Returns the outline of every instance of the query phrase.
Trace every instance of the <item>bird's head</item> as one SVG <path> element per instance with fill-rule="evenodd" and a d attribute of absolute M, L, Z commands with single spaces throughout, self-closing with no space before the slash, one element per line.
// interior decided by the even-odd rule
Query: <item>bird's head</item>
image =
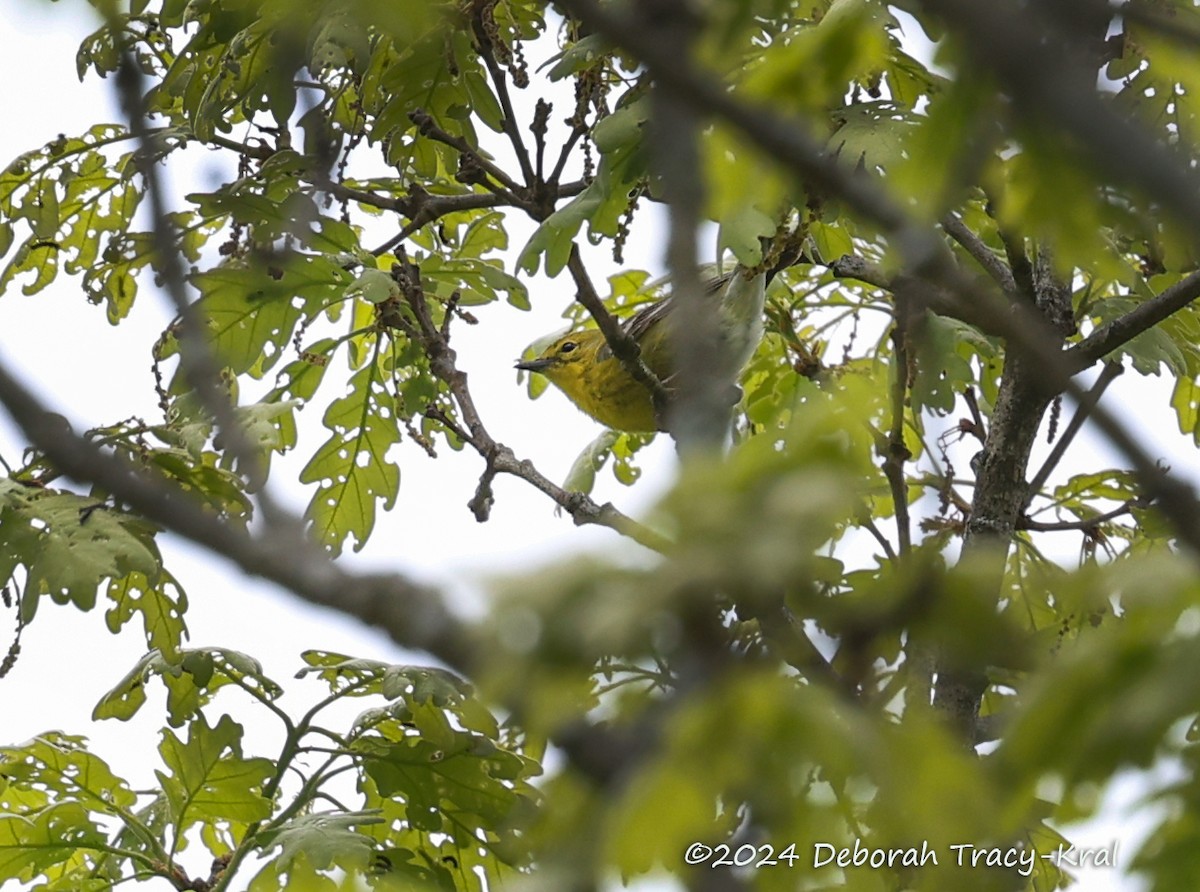
<path fill-rule="evenodd" d="M 542 374 L 556 384 L 565 380 L 579 377 L 585 368 L 595 363 L 597 351 L 605 345 L 604 336 L 597 330 L 586 330 L 568 333 L 555 340 L 534 358 L 516 362 L 515 367 L 518 369 Z"/>

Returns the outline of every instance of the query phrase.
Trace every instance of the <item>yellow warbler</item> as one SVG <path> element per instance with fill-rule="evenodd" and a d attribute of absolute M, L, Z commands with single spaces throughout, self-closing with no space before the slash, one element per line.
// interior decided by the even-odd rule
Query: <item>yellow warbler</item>
<path fill-rule="evenodd" d="M 633 432 L 647 432 L 663 429 L 662 422 L 656 415 L 650 391 L 636 380 L 612 353 L 601 331 L 587 328 L 560 337 L 535 358 L 516 362 L 517 369 L 541 373 L 584 412 L 611 429 Z M 762 338 L 766 274 L 761 272 L 748 277 L 741 267 L 708 283 L 707 290 L 713 296 L 719 295 L 718 318 L 721 354 L 712 358 L 731 379 L 740 373 Z M 623 323 L 624 331 L 639 344 L 642 361 L 669 389 L 673 366 L 670 355 L 666 328 L 663 324 L 672 302 L 669 297 L 646 306 Z"/>

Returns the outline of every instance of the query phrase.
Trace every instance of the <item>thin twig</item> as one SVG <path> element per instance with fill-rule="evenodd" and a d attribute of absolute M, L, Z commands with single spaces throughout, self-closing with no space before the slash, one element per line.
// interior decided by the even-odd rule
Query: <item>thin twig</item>
<path fill-rule="evenodd" d="M 1017 529 L 1037 531 L 1078 531 L 1091 532 L 1099 526 L 1122 516 L 1131 514 L 1134 507 L 1138 507 L 1144 504 L 1141 500 L 1129 500 L 1117 508 L 1090 518 L 1073 521 L 1043 522 L 1024 516 L 1018 520 Z"/>
<path fill-rule="evenodd" d="M 206 141 L 220 147 L 228 149 L 244 156 L 262 161 L 268 159 L 274 155 L 276 150 L 267 142 L 259 137 L 257 144 L 253 145 L 247 142 L 240 142 L 215 133 L 209 136 Z"/>
<path fill-rule="evenodd" d="M 461 424 L 451 423 L 451 429 L 482 456 L 487 464 L 479 488 L 471 501 L 471 509 L 478 519 L 486 519 L 491 478 L 497 473 L 506 473 L 523 479 L 547 495 L 570 514 L 576 525 L 594 524 L 608 527 L 655 551 L 665 552 L 672 544 L 666 537 L 628 517 L 610 504 L 600 505 L 584 494 L 565 490 L 544 476 L 527 460 L 518 460 L 510 448 L 494 439 L 485 427 L 470 390 L 467 374 L 458 368 L 456 354 L 442 330 L 434 323 L 421 285 L 419 267 L 409 262 L 402 251 L 400 261 L 393 267 L 393 274 L 418 324 L 417 335 L 430 363 L 432 373 L 447 385 L 458 407 Z"/>
<path fill-rule="evenodd" d="M 410 222 L 403 227 L 399 233 L 371 251 L 372 255 L 379 256 L 392 250 L 421 228 L 449 214 L 469 210 L 500 207 L 510 205 L 506 193 L 488 192 L 474 192 L 456 195 L 435 195 L 414 186 L 406 197 L 398 200 L 396 210 L 410 218 Z M 586 187 L 582 181 L 574 181 L 554 188 L 553 201 L 578 195 Z M 528 212 L 528 208 L 523 205 L 519 208 Z"/>
<path fill-rule="evenodd" d="M 1041 491 L 1043 486 L 1066 452 L 1073 440 L 1107 388 L 1125 370 L 1120 362 L 1112 362 L 1105 365 L 1096 381 L 1083 398 L 1077 402 L 1076 411 L 1049 455 L 1029 483 L 1024 507 L 1027 509 L 1034 496 Z"/>
<path fill-rule="evenodd" d="M 669 396 L 663 384 L 641 359 L 640 347 L 634 339 L 630 337 L 620 323 L 604 306 L 588 274 L 576 245 L 572 245 L 567 267 L 576 285 L 576 299 L 589 313 L 595 321 L 613 355 L 621 362 L 627 372 L 649 391 L 657 414 L 660 415 L 669 403 Z"/>
<path fill-rule="evenodd" d="M 484 61 L 489 73 L 502 109 L 502 128 L 512 146 L 524 179 L 527 186 L 532 187 L 535 181 L 535 177 L 528 150 L 522 137 L 508 89 L 506 76 L 495 60 L 490 41 L 477 18 L 476 27 L 480 56 Z"/>
<path fill-rule="evenodd" d="M 544 182 L 544 169 L 546 142 L 549 116 L 552 111 L 552 106 L 541 97 L 536 102 L 534 117 L 530 127 L 535 143 L 535 161 L 534 182 L 540 184 Z"/>
<path fill-rule="evenodd" d="M 453 198 L 459 201 L 438 201 L 431 197 L 429 201 L 420 203 L 417 210 L 411 214 L 410 221 L 397 234 L 370 251 L 376 257 L 391 251 L 400 245 L 421 228 L 449 213 L 470 209 L 477 209 L 503 206 L 507 204 L 505 196 L 498 193 L 472 193 L 464 196 L 438 196 L 447 199 Z"/>
<path fill-rule="evenodd" d="M 963 396 L 970 412 L 973 428 L 970 432 L 983 444 L 986 445 L 987 437 L 987 427 L 980 409 L 974 387 L 969 387 L 964 390 Z"/>
<path fill-rule="evenodd" d="M 587 128 L 581 124 L 576 124 L 564 143 L 554 168 L 547 182 L 551 184 L 557 183 L 562 175 L 571 153 L 578 140 L 587 133 Z"/>
<path fill-rule="evenodd" d="M 898 558 L 891 544 L 875 523 L 870 517 L 866 517 L 861 523 L 862 528 L 866 529 L 877 541 L 883 550 L 888 560 L 893 562 Z"/>
<path fill-rule="evenodd" d="M 506 190 L 512 193 L 523 193 L 522 187 L 501 168 L 485 156 L 462 137 L 452 135 L 438 126 L 430 114 L 422 109 L 416 109 L 409 114 L 409 118 L 417 125 L 420 134 L 450 146 L 490 176 Z M 486 181 L 480 184 L 494 191 L 499 191 L 496 186 Z M 512 203 L 516 206 L 525 206 L 512 195 Z"/>
<path fill-rule="evenodd" d="M 310 171 L 306 176 L 313 180 L 322 191 L 327 192 L 339 199 L 354 201 L 360 204 L 385 210 L 406 212 L 406 198 L 399 198 L 393 195 L 385 195 L 356 188 L 334 180 L 323 173 L 314 177 Z M 488 197 L 500 204 L 500 197 L 492 193 L 485 193 L 478 198 Z M 449 196 L 460 199 L 469 196 Z M 470 192 L 469 197 L 476 198 L 475 194 Z M 491 206 L 489 205 L 474 205 L 478 206 Z"/>

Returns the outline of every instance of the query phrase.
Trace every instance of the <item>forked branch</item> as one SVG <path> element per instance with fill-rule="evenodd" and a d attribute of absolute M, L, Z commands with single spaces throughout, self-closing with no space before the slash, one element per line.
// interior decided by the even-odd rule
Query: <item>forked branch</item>
<path fill-rule="evenodd" d="M 490 509 L 491 483 L 497 473 L 505 473 L 525 480 L 569 513 L 577 525 L 594 524 L 608 527 L 655 551 L 666 551 L 671 544 L 667 538 L 627 516 L 610 504 L 600 505 L 584 494 L 565 490 L 545 477 L 527 460 L 520 460 L 509 447 L 496 441 L 488 431 L 474 402 L 466 373 L 457 367 L 457 358 L 445 331 L 435 324 L 421 284 L 419 266 L 409 262 L 401 252 L 401 260 L 393 269 L 393 275 L 418 324 L 408 332 L 417 337 L 430 362 L 431 371 L 448 387 L 458 407 L 461 423 L 453 422 L 443 414 L 430 416 L 440 418 L 454 434 L 467 443 L 486 461 L 485 469 L 469 507 L 479 521 L 487 520 Z"/>

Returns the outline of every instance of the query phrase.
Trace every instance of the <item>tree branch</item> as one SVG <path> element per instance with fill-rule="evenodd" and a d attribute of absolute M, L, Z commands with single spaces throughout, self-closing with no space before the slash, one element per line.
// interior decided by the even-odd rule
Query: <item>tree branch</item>
<path fill-rule="evenodd" d="M 644 363 L 638 343 L 629 336 L 619 321 L 605 307 L 588 275 L 577 246 L 573 244 L 568 260 L 568 267 L 576 286 L 576 299 L 589 313 L 596 322 L 614 356 L 621 362 L 627 372 L 650 393 L 656 414 L 661 417 L 669 403 L 669 395 L 661 381 Z"/>
<path fill-rule="evenodd" d="M 911 550 L 911 525 L 908 506 L 908 489 L 903 467 L 911 455 L 904 442 L 904 425 L 906 401 L 908 392 L 909 359 L 910 301 L 900 292 L 896 297 L 895 324 L 892 337 L 894 343 L 892 377 L 890 392 L 891 427 L 883 451 L 883 473 L 889 484 L 894 508 L 899 555 L 906 556 Z"/>
<path fill-rule="evenodd" d="M 662 83 L 654 83 L 650 92 L 651 112 L 647 134 L 652 162 L 663 185 L 663 197 L 669 206 L 666 257 L 673 295 L 665 323 L 673 366 L 673 394 L 666 408 L 665 423 L 683 456 L 719 449 L 729 424 L 728 390 L 736 385 L 732 374 L 713 359 L 721 354 L 717 301 L 705 300 L 696 253 L 696 235 L 701 221 L 704 187 L 699 155 L 700 120 L 695 108 L 680 100 Z M 644 0 L 636 6 L 646 34 L 660 45 L 663 51 L 678 59 L 689 59 L 698 21 L 685 0 Z"/>
<path fill-rule="evenodd" d="M 242 155 L 262 161 L 269 159 L 277 150 L 260 137 L 255 137 L 257 144 L 253 145 L 247 142 L 239 142 L 214 132 L 206 141 L 216 146 L 227 149 Z"/>
<path fill-rule="evenodd" d="M 502 169 L 463 138 L 450 134 L 438 126 L 430 114 L 422 109 L 416 109 L 409 114 L 409 118 L 417 125 L 420 134 L 455 148 L 465 158 L 499 183 L 502 190 L 482 177 L 480 184 L 494 191 L 506 190 L 510 193 L 523 193 L 523 188 Z M 516 194 L 511 194 L 510 198 L 513 205 L 525 208 L 527 204 L 517 199 Z"/>
<path fill-rule="evenodd" d="M 402 252 L 400 262 L 393 267 L 393 275 L 418 324 L 409 334 L 418 340 L 429 359 L 431 372 L 447 385 L 459 409 L 462 425 L 447 420 L 447 426 L 484 458 L 486 465 L 477 490 L 469 506 L 478 520 L 486 521 L 490 510 L 490 482 L 496 473 L 505 473 L 523 479 L 550 497 L 571 515 L 577 525 L 593 524 L 607 527 L 655 551 L 665 552 L 671 544 L 667 538 L 627 516 L 610 504 L 599 505 L 584 494 L 565 490 L 545 477 L 528 460 L 518 460 L 510 448 L 496 441 L 487 430 L 470 393 L 467 374 L 456 367 L 456 352 L 449 344 L 447 334 L 434 324 L 421 284 L 419 266 L 408 262 Z"/>
<path fill-rule="evenodd" d="M 858 256 L 846 254 L 838 258 L 828 265 L 828 269 L 835 277 L 855 279 L 882 289 L 891 291 L 893 286 L 893 278 L 881 268 Z"/>
<path fill-rule="evenodd" d="M 860 521 L 862 525 L 875 539 L 882 549 L 888 560 L 894 562 L 898 558 L 889 540 L 883 534 L 873 520 L 869 515 L 861 518 Z"/>
<path fill-rule="evenodd" d="M 543 98 L 539 97 L 536 103 L 533 119 L 530 125 L 530 130 L 534 138 L 535 146 L 535 165 L 532 183 L 539 185 L 545 183 L 544 170 L 546 144 L 545 139 L 547 134 L 549 117 L 552 111 L 552 105 Z"/>
<path fill-rule="evenodd" d="M 395 209 L 411 219 L 398 233 L 371 251 L 372 255 L 379 256 L 394 249 L 421 228 L 449 214 L 469 210 L 509 206 L 509 196 L 502 192 L 475 192 L 453 195 L 435 195 L 414 184 L 405 198 L 397 200 Z M 558 186 L 554 192 L 554 200 L 577 196 L 586 186 L 580 180 Z M 339 195 L 335 185 L 334 194 Z M 528 212 L 528 207 L 520 207 Z"/>
<path fill-rule="evenodd" d="M 1000 229 L 1000 236 L 1005 248 L 1006 256 L 1013 272 L 1018 294 L 1026 296 L 1032 303 L 1035 288 L 1033 278 L 1033 266 L 1029 259 L 1024 238 L 1010 232 L 1005 229 Z"/>
<path fill-rule="evenodd" d="M 987 433 L 987 426 L 984 421 L 978 402 L 974 387 L 969 387 L 963 392 L 964 399 L 971 414 L 971 422 L 973 427 L 970 432 L 979 440 L 981 444 L 986 443 Z"/>
<path fill-rule="evenodd" d="M 173 226 L 168 216 L 156 165 L 157 159 L 151 151 L 145 122 L 146 114 L 141 87 L 142 76 L 133 57 L 128 52 L 122 55 L 116 82 L 119 99 L 139 148 L 134 154 L 135 164 L 145 184 L 152 225 L 151 239 L 164 290 L 179 317 L 180 365 L 185 379 L 196 392 L 203 407 L 212 416 L 229 452 L 252 490 L 262 486 L 265 475 L 257 454 L 236 417 L 234 404 L 221 384 L 221 369 L 205 337 L 206 325 L 186 292 L 184 271 L 173 234 Z M 272 520 L 279 511 L 265 492 L 259 492 L 258 499 L 267 519 Z"/>
<path fill-rule="evenodd" d="M 990 426 L 978 466 L 976 483 L 960 560 L 974 563 L 980 575 L 974 584 L 983 599 L 995 599 L 1001 588 L 1008 550 L 1025 502 L 1027 467 L 1041 418 L 1054 395 L 1044 387 L 1040 357 L 1020 342 L 1009 342 Z M 946 719 L 964 745 L 973 747 L 980 703 L 989 683 L 986 668 L 967 654 L 957 654 L 944 646 L 936 656 L 937 676 L 934 689 L 934 708 Z M 1064 306 L 1070 307 L 1070 291 L 1047 272 L 1034 275 L 1035 293 L 1012 305 L 1032 307 L 1047 319 L 1059 319 Z"/>
<path fill-rule="evenodd" d="M 312 604 L 337 610 L 385 632 L 399 645 L 428 652 L 461 672 L 469 672 L 475 658 L 475 646 L 462 621 L 450 613 L 440 593 L 397 574 L 348 574 L 335 565 L 324 551 L 307 539 L 300 528 L 273 525 L 257 537 L 223 522 L 187 494 L 139 466 L 104 451 L 70 432 L 64 433 L 61 421 L 0 364 L 0 401 L 27 438 L 68 478 L 98 487 L 148 519 L 234 563 L 247 574 L 271 580 Z"/>
<path fill-rule="evenodd" d="M 1102 326 L 1066 351 L 1066 363 L 1076 373 L 1085 369 L 1143 332 L 1163 321 L 1200 297 L 1200 271 L 1197 271 L 1164 290 L 1152 299 L 1146 301 L 1124 315 Z"/>
<path fill-rule="evenodd" d="M 512 146 L 527 186 L 531 188 L 535 182 L 535 177 L 528 151 L 521 134 L 507 86 L 507 79 L 495 59 L 491 42 L 478 16 L 475 16 L 474 26 L 481 57 L 484 61 L 496 90 L 502 111 L 502 128 Z"/>
<path fill-rule="evenodd" d="M 508 204 L 505 194 L 490 192 L 448 196 L 434 196 L 421 189 L 418 193 L 415 189 L 396 208 L 411 219 L 398 233 L 371 251 L 377 257 L 394 249 L 423 227 L 448 214 L 466 210 L 500 207 Z"/>
<path fill-rule="evenodd" d="M 587 132 L 587 128 L 581 124 L 576 124 L 562 146 L 558 159 L 546 183 L 552 184 L 557 183 L 563 172 L 575 145 Z"/>
<path fill-rule="evenodd" d="M 385 210 L 406 212 L 406 198 L 399 198 L 393 195 L 385 195 L 356 188 L 334 180 L 321 172 L 316 173 L 309 171 L 303 175 L 322 191 L 327 192 L 339 199 L 353 201 L 360 204 Z M 490 198 L 497 204 L 501 203 L 500 197 L 491 192 L 478 196 Z M 477 197 L 475 193 L 470 193 L 466 196 L 449 196 L 454 198 Z"/>
<path fill-rule="evenodd" d="M 943 217 L 940 223 L 944 231 L 956 241 L 1007 294 L 1014 294 L 1018 290 L 1012 271 L 973 231 L 969 229 L 958 215 L 951 213 Z"/>
<path fill-rule="evenodd" d="M 840 279 L 853 279 L 893 293 L 906 288 L 911 290 L 919 285 L 919 299 L 915 301 L 916 307 L 924 307 L 937 314 L 962 321 L 975 326 L 986 334 L 1002 338 L 1011 332 L 1011 322 L 998 323 L 995 315 L 985 312 L 980 312 L 970 303 L 929 280 L 920 280 L 913 276 L 905 274 L 893 275 L 862 257 L 848 254 L 837 258 L 827 267 L 834 276 Z"/>
<path fill-rule="evenodd" d="M 1077 531 L 1092 532 L 1100 525 L 1115 519 L 1132 513 L 1132 508 L 1140 503 L 1136 500 L 1129 500 L 1117 508 L 1090 518 L 1073 521 L 1043 522 L 1029 517 L 1023 517 L 1018 520 L 1017 529 L 1037 531 Z"/>

